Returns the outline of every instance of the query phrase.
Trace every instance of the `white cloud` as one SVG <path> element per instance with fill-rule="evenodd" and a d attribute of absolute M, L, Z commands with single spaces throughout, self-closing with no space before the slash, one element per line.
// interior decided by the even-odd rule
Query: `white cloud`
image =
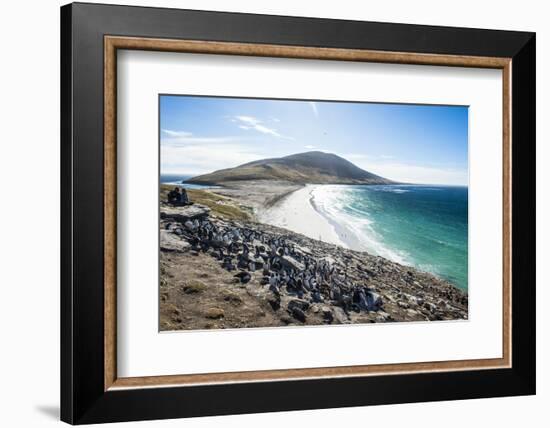
<path fill-rule="evenodd" d="M 249 124 L 251 126 L 261 123 L 261 120 L 251 116 L 240 115 L 235 117 L 236 120 Z"/>
<path fill-rule="evenodd" d="M 233 118 L 232 121 L 236 120 L 237 123 L 240 123 L 239 128 L 246 130 L 254 130 L 261 133 L 279 138 L 293 140 L 293 138 L 282 135 L 278 131 L 263 124 L 262 120 L 251 116 L 240 115 Z"/>
<path fill-rule="evenodd" d="M 431 184 L 468 185 L 468 171 L 460 169 L 426 166 L 414 165 L 393 161 L 389 162 L 372 160 L 375 158 L 362 154 L 347 154 L 342 156 L 358 166 L 370 172 L 395 181 L 408 183 Z M 379 159 L 384 157 L 380 156 Z"/>
<path fill-rule="evenodd" d="M 200 144 L 177 145 L 165 144 L 161 144 L 161 174 L 183 174 L 198 175 L 225 168 L 228 168 L 267 157 L 253 151 L 253 147 L 232 142 L 207 142 Z"/>
<path fill-rule="evenodd" d="M 216 137 L 203 137 L 187 136 L 178 137 L 161 138 L 161 146 L 169 147 L 183 147 L 195 145 L 229 143 L 233 142 L 242 141 L 243 137 L 228 136 Z"/>
<path fill-rule="evenodd" d="M 162 129 L 162 132 L 170 137 L 188 137 L 192 136 L 192 133 L 184 131 L 177 131 L 165 129 Z"/>
<path fill-rule="evenodd" d="M 319 115 L 317 104 L 316 102 L 309 102 L 309 104 L 311 107 L 314 114 L 318 119 Z"/>
<path fill-rule="evenodd" d="M 314 149 L 317 147 L 313 145 L 305 145 L 304 147 L 307 149 Z"/>

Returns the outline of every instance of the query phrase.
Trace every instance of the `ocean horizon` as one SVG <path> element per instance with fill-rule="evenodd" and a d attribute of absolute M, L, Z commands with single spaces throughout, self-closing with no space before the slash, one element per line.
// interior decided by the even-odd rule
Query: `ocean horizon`
<path fill-rule="evenodd" d="M 220 186 L 204 185 L 202 184 L 182 183 L 182 181 L 193 177 L 193 175 L 183 174 L 160 174 L 160 184 L 177 185 L 189 189 L 196 189 L 215 188 Z"/>

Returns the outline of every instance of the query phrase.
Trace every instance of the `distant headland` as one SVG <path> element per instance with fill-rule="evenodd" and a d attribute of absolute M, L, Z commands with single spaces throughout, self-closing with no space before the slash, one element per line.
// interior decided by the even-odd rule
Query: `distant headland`
<path fill-rule="evenodd" d="M 247 163 L 231 168 L 223 169 L 194 177 L 184 181 L 186 183 L 198 184 L 219 185 L 229 182 L 252 181 L 262 180 L 279 181 L 297 184 L 348 184 L 377 185 L 400 184 L 393 181 L 364 170 L 345 159 L 335 154 L 318 151 L 311 151 L 277 158 L 263 159 Z"/>

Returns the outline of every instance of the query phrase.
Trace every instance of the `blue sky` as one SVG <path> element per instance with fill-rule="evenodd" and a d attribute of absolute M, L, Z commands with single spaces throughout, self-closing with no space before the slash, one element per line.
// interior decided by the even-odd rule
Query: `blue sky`
<path fill-rule="evenodd" d="M 414 183 L 467 184 L 468 170 L 468 107 L 334 102 L 328 101 L 297 101 L 161 95 L 160 104 L 161 174 L 197 175 L 263 158 L 276 157 L 313 150 L 321 150 L 342 156 L 362 168 L 390 179 Z"/>

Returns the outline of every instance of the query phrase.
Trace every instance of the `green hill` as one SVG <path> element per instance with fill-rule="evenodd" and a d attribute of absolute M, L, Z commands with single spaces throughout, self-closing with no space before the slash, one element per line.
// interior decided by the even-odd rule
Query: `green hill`
<path fill-rule="evenodd" d="M 232 168 L 224 169 L 191 178 L 185 182 L 199 184 L 221 184 L 232 181 L 271 180 L 306 184 L 396 184 L 395 182 L 371 173 L 360 168 L 343 158 L 334 154 L 317 151 L 312 151 L 278 158 L 264 159 L 248 163 Z"/>

